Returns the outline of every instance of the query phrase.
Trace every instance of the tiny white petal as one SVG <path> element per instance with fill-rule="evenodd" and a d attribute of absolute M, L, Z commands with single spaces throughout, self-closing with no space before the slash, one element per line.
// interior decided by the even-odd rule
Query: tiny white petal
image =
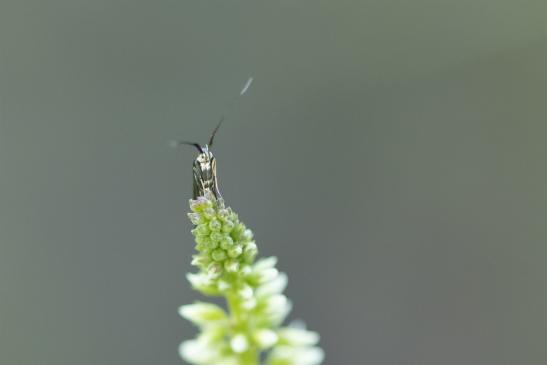
<path fill-rule="evenodd" d="M 186 276 L 188 281 L 193 285 L 202 283 L 202 278 L 203 276 L 199 274 L 188 273 Z"/>
<path fill-rule="evenodd" d="M 298 350 L 296 355 L 296 359 L 297 359 L 296 363 L 300 365 L 315 365 L 319 364 L 323 361 L 324 357 L 324 353 L 322 349 L 317 347 L 313 347 L 311 348 L 303 348 Z"/>
<path fill-rule="evenodd" d="M 265 283 L 272 280 L 276 278 L 279 273 L 277 269 L 275 268 L 270 268 L 260 271 L 258 279 L 260 283 Z"/>
<path fill-rule="evenodd" d="M 283 273 L 279 273 L 276 278 L 261 285 L 256 289 L 256 295 L 259 297 L 264 297 L 282 293 L 285 289 L 287 285 L 288 280 L 287 275 Z"/>
<path fill-rule="evenodd" d="M 270 318 L 271 321 L 275 323 L 281 323 L 286 317 L 292 309 L 292 305 L 290 301 L 284 295 L 280 294 L 269 297 L 266 301 L 266 312 Z"/>
<path fill-rule="evenodd" d="M 201 326 L 225 320 L 227 316 L 224 310 L 220 307 L 214 304 L 198 302 L 193 304 L 181 306 L 179 309 L 179 314 L 183 317 L 196 324 Z"/>
<path fill-rule="evenodd" d="M 306 347 L 276 346 L 270 355 L 269 359 L 269 363 L 280 363 L 289 365 L 318 365 L 324 360 L 324 352 L 320 348 L 314 347 L 310 348 Z"/>
<path fill-rule="evenodd" d="M 245 276 L 249 275 L 250 273 L 251 275 L 252 269 L 250 266 L 246 265 L 244 266 L 242 266 L 240 272 L 241 270 L 241 273 Z"/>
<path fill-rule="evenodd" d="M 248 241 L 252 240 L 253 236 L 253 232 L 249 229 L 245 229 L 245 231 L 243 233 L 243 239 L 247 241 Z"/>
<path fill-rule="evenodd" d="M 182 358 L 189 363 L 202 364 L 210 363 L 215 360 L 218 355 L 217 351 L 212 348 L 202 341 L 198 340 L 190 340 L 182 343 L 179 347 L 179 353 Z"/>
<path fill-rule="evenodd" d="M 230 342 L 230 345 L 232 349 L 235 353 L 240 353 L 245 352 L 248 348 L 249 344 L 247 338 L 242 334 L 238 334 L 232 338 Z"/>
<path fill-rule="evenodd" d="M 264 258 L 257 261 L 253 267 L 254 272 L 255 271 L 259 271 L 271 268 L 275 266 L 277 262 L 277 258 L 273 256 L 272 257 Z"/>
<path fill-rule="evenodd" d="M 267 300 L 267 307 L 271 309 L 274 309 L 279 308 L 285 306 L 288 302 L 287 296 L 280 294 L 272 296 Z"/>
<path fill-rule="evenodd" d="M 269 329 L 263 329 L 256 331 L 254 334 L 254 338 L 255 340 L 262 349 L 268 348 L 276 344 L 278 340 L 278 335 L 273 331 Z"/>
<path fill-rule="evenodd" d="M 214 294 L 218 292 L 216 286 L 212 280 L 207 275 L 203 274 L 195 274 L 189 273 L 186 277 L 189 282 L 191 283 L 192 287 L 206 294 Z"/>
<path fill-rule="evenodd" d="M 218 283 L 218 288 L 220 291 L 224 291 L 230 288 L 232 286 L 229 283 L 223 280 L 220 280 Z"/>
<path fill-rule="evenodd" d="M 189 213 L 187 214 L 192 223 L 197 225 L 198 224 L 200 223 L 201 219 L 201 218 L 200 214 L 196 213 Z"/>
<path fill-rule="evenodd" d="M 281 329 L 278 333 L 282 341 L 290 345 L 297 346 L 310 346 L 315 345 L 319 341 L 319 337 L 318 333 L 310 331 L 303 329 L 292 327 L 286 327 Z"/>
<path fill-rule="evenodd" d="M 249 299 L 253 297 L 253 290 L 250 286 L 246 285 L 239 290 L 239 292 L 240 296 L 244 299 Z"/>

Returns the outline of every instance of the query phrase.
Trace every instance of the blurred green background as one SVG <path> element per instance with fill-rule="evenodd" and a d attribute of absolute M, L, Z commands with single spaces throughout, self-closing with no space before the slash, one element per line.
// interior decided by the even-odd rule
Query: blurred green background
<path fill-rule="evenodd" d="M 177 315 L 177 307 L 199 298 L 185 280 L 194 246 L 185 214 L 191 191 L 191 165 L 194 149 L 171 150 L 167 143 L 174 138 L 204 141 L 247 78 L 254 75 L 254 85 L 220 130 L 215 147 L 223 196 L 255 232 L 261 255 L 276 255 L 290 279 L 288 295 L 294 302 L 293 318 L 302 318 L 321 335 L 327 364 L 422 365 L 456 364 L 547 364 L 547 144 L 547 3 L 543 1 L 474 0 L 358 1 L 245 1 L 1 0 L 0 15 L 0 365 L 179 364 L 177 345 L 196 331 Z"/>

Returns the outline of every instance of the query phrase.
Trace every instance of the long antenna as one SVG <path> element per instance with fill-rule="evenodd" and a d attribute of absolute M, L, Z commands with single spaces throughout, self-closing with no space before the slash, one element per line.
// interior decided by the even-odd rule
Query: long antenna
<path fill-rule="evenodd" d="M 217 125 L 213 131 L 210 137 L 208 145 L 209 147 L 213 145 L 214 138 L 218 130 L 225 119 L 226 114 L 238 105 L 237 102 L 241 96 L 243 96 L 249 89 L 253 81 L 253 77 L 249 77 L 238 95 L 233 98 L 231 103 L 227 111 L 221 115 L 220 119 Z M 170 147 L 176 148 L 182 145 L 190 145 L 196 147 L 200 153 L 203 153 L 203 149 L 199 143 L 183 141 L 174 140 L 170 142 Z"/>
<path fill-rule="evenodd" d="M 253 81 L 253 77 L 249 77 L 249 78 L 244 85 L 239 94 L 239 95 L 235 96 L 229 108 L 229 109 L 233 109 L 234 108 L 238 105 L 237 103 L 240 97 L 244 95 L 249 89 Z M 227 114 L 225 111 L 225 113 L 221 115 L 220 119 L 217 125 L 213 131 L 210 138 L 208 145 L 210 147 L 212 146 L 216 133 L 221 125 L 225 119 Z M 229 113 L 232 110 L 228 110 Z"/>
<path fill-rule="evenodd" d="M 253 81 L 253 77 L 250 77 L 245 84 L 243 88 L 240 93 L 240 96 L 244 95 L 250 87 Z"/>
<path fill-rule="evenodd" d="M 215 128 L 212 132 L 212 133 L 209 140 L 208 146 L 211 147 L 213 144 L 214 138 L 224 119 L 224 116 L 222 116 L 219 122 Z"/>
<path fill-rule="evenodd" d="M 199 152 L 203 154 L 203 150 L 200 144 L 195 142 L 191 142 L 175 140 L 173 140 L 170 142 L 170 146 L 173 148 L 177 148 L 181 146 L 182 145 L 188 145 L 196 147 Z"/>

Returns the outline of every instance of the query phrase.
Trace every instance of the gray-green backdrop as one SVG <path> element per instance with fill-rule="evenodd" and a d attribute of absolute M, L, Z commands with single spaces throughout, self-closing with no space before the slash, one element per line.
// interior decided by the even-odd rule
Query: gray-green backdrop
<path fill-rule="evenodd" d="M 174 138 L 204 141 L 249 75 L 256 81 L 238 108 L 230 113 L 220 132 L 215 146 L 223 195 L 256 234 L 261 255 L 278 255 L 281 269 L 290 275 L 288 294 L 294 302 L 294 318 L 304 318 L 311 329 L 321 332 L 327 364 L 414 365 L 543 365 L 547 363 L 547 29 L 545 1 L 471 0 L 448 1 L 174 0 L 142 1 L 106 0 L 0 0 L 0 365 L 177 365 L 177 344 L 195 333 L 191 325 L 177 316 L 177 306 L 199 299 L 185 281 L 194 247 L 185 215 L 191 188 L 192 149 L 171 150 L 167 143 Z"/>

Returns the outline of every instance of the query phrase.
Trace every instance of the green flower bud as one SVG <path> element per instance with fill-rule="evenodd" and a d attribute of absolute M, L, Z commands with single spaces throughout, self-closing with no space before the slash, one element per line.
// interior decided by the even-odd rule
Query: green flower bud
<path fill-rule="evenodd" d="M 253 261 L 256 256 L 258 252 L 256 244 L 253 242 L 251 242 L 245 247 L 244 252 L 244 257 L 249 261 Z"/>
<path fill-rule="evenodd" d="M 247 241 L 251 241 L 253 238 L 253 234 L 251 230 L 249 229 L 245 229 L 242 236 L 242 240 Z"/>
<path fill-rule="evenodd" d="M 218 242 L 222 240 L 223 240 L 224 236 L 221 233 L 217 232 L 212 232 L 210 235 L 211 240 Z"/>
<path fill-rule="evenodd" d="M 230 249 L 234 244 L 234 243 L 231 237 L 229 236 L 225 236 L 221 242 L 221 247 L 226 250 Z"/>
<path fill-rule="evenodd" d="M 222 208 L 218 210 L 217 216 L 220 220 L 224 221 L 229 218 L 230 214 L 229 210 L 225 208 Z"/>
<path fill-rule="evenodd" d="M 238 271 L 239 267 L 239 263 L 237 261 L 233 260 L 226 260 L 224 266 L 226 270 L 226 271 L 231 272 L 233 273 Z"/>
<path fill-rule="evenodd" d="M 207 245 L 207 244 L 210 240 L 209 236 L 205 235 L 196 235 L 195 239 L 196 243 L 203 245 Z"/>
<path fill-rule="evenodd" d="M 212 206 L 212 202 L 204 197 L 199 197 L 195 200 L 190 200 L 190 206 L 191 210 L 195 212 L 199 212 L 207 208 Z"/>
<path fill-rule="evenodd" d="M 209 229 L 212 231 L 220 231 L 220 230 L 222 227 L 222 225 L 220 221 L 216 219 L 212 219 L 209 223 Z"/>
<path fill-rule="evenodd" d="M 207 259 L 201 255 L 194 255 L 192 261 L 191 260 L 191 265 L 196 266 L 201 266 L 206 263 Z"/>
<path fill-rule="evenodd" d="M 228 249 L 228 256 L 232 258 L 235 258 L 239 256 L 243 251 L 242 247 L 239 245 L 235 246 L 234 246 Z"/>
<path fill-rule="evenodd" d="M 197 233 L 199 235 L 207 235 L 211 232 L 206 224 L 200 224 L 194 229 Z"/>
<path fill-rule="evenodd" d="M 212 219 L 215 215 L 215 211 L 212 207 L 208 207 L 203 210 L 203 216 L 208 220 Z"/>
<path fill-rule="evenodd" d="M 189 213 L 187 214 L 190 220 L 194 225 L 198 225 L 198 224 L 202 223 L 201 215 L 198 213 Z"/>
<path fill-rule="evenodd" d="M 211 257 L 216 261 L 222 261 L 226 259 L 226 253 L 224 250 L 220 249 L 217 249 L 212 252 Z"/>
<path fill-rule="evenodd" d="M 230 220 L 226 220 L 222 225 L 222 231 L 226 233 L 230 233 L 232 231 L 234 227 L 234 223 Z"/>
<path fill-rule="evenodd" d="M 239 240 L 241 236 L 245 229 L 245 226 L 242 224 L 235 221 L 234 222 L 234 226 L 231 232 L 230 233 L 232 237 L 237 239 Z"/>
<path fill-rule="evenodd" d="M 223 269 L 221 265 L 215 262 L 212 262 L 207 268 L 207 275 L 211 278 L 218 278 L 222 273 Z"/>
<path fill-rule="evenodd" d="M 206 242 L 206 245 L 207 249 L 212 250 L 218 247 L 219 244 L 218 241 L 216 241 L 210 240 Z"/>

